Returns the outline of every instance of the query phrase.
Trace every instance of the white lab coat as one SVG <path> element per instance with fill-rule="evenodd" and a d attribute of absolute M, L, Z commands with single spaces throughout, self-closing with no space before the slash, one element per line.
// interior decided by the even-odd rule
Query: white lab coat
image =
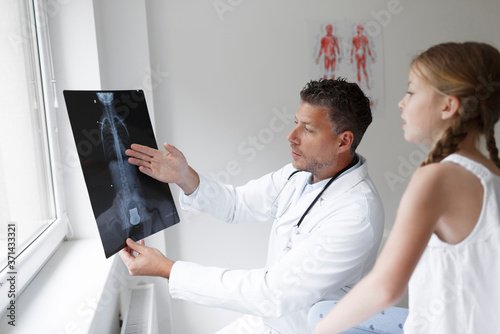
<path fill-rule="evenodd" d="M 224 221 L 231 223 L 271 221 L 270 207 L 278 205 L 270 237 L 267 261 L 265 268 L 249 270 L 235 270 L 203 266 L 192 263 L 177 261 L 171 271 L 169 286 L 172 297 L 186 300 L 203 305 L 222 308 L 263 317 L 265 324 L 272 328 L 272 333 L 290 334 L 297 333 L 308 333 L 307 314 L 311 306 L 320 300 L 338 300 L 371 269 L 375 261 L 383 233 L 384 215 L 382 202 L 367 172 L 366 160 L 360 156 L 361 166 L 344 174 L 331 184 L 305 218 L 298 229 L 294 227 L 311 202 L 320 192 L 327 180 L 306 186 L 311 175 L 307 172 L 299 172 L 285 185 L 287 178 L 295 170 L 291 164 L 240 187 L 232 187 L 202 176 L 197 192 L 191 196 L 180 195 L 181 208 L 206 212 Z"/>

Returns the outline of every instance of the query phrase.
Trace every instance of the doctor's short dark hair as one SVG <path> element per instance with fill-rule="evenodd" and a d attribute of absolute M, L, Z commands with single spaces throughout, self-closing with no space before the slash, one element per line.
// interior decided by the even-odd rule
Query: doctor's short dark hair
<path fill-rule="evenodd" d="M 362 138 L 366 130 L 372 121 L 372 116 L 369 99 L 356 83 L 349 82 L 344 78 L 338 78 L 336 79 L 327 79 L 313 80 L 306 84 L 300 94 L 301 100 L 317 108 L 323 108 L 327 111 L 329 120 L 332 126 L 333 133 L 337 135 L 345 131 L 351 131 L 354 136 L 353 142 L 350 149 L 354 153 Z"/>

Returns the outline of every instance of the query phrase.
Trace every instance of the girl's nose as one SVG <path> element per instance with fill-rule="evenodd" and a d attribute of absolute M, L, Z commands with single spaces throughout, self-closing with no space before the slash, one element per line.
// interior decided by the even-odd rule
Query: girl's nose
<path fill-rule="evenodd" d="M 400 100 L 398 104 L 399 109 L 403 111 L 404 107 L 405 107 L 404 98 Z"/>

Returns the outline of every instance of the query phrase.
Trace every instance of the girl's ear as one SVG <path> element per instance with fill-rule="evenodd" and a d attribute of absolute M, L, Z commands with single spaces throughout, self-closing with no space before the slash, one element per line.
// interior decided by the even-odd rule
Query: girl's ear
<path fill-rule="evenodd" d="M 451 119 L 457 115 L 460 103 L 460 101 L 458 97 L 453 95 L 448 95 L 444 97 L 444 102 L 443 107 L 441 111 L 441 116 L 442 120 L 446 120 Z"/>

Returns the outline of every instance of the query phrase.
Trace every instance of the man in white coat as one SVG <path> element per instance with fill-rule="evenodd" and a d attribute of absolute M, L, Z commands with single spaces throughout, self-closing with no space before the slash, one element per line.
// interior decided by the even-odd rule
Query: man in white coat
<path fill-rule="evenodd" d="M 345 79 L 329 80 L 310 81 L 300 93 L 302 102 L 296 113 L 295 127 L 287 137 L 291 147 L 292 163 L 274 172 L 239 187 L 232 187 L 199 174 L 189 166 L 183 154 L 173 146 L 164 143 L 165 152 L 134 144 L 126 153 L 129 157 L 129 162 L 138 166 L 140 171 L 160 181 L 177 184 L 182 190 L 180 200 L 181 208 L 205 212 L 229 223 L 273 221 L 269 244 L 267 262 L 265 268 L 248 270 L 233 270 L 203 266 L 193 263 L 170 260 L 158 251 L 128 239 L 127 246 L 120 254 L 131 275 L 146 275 L 161 276 L 169 279 L 169 290 L 172 297 L 191 301 L 203 305 L 228 309 L 247 314 L 218 333 L 259 333 L 308 334 L 307 313 L 312 305 L 321 300 L 339 300 L 373 267 L 383 232 L 384 214 L 381 199 L 368 175 L 366 159 L 354 152 L 372 119 L 369 100 L 355 83 L 348 83 Z"/>

